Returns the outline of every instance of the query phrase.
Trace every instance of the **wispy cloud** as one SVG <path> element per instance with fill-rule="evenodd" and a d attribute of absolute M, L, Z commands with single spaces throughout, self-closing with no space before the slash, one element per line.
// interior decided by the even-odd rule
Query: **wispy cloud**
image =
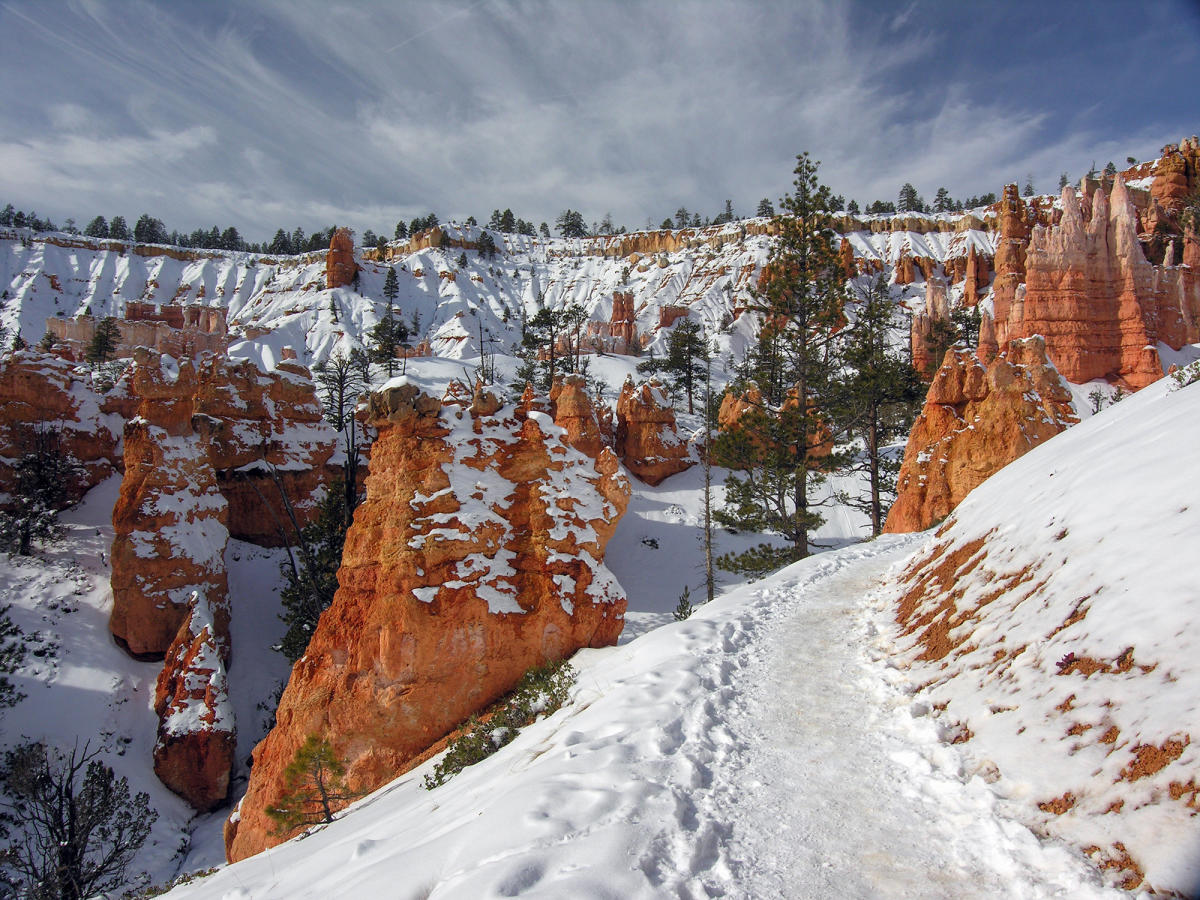
<path fill-rule="evenodd" d="M 956 195 L 985 192 L 1030 172 L 1042 183 L 1101 158 L 1151 154 L 1162 141 L 1196 130 L 1195 109 L 1184 109 L 1159 58 L 1168 52 L 1193 69 L 1197 58 L 1175 4 L 1141 13 L 1146 24 L 1026 35 L 1020 21 L 1040 6 L 976 7 L 969 16 L 949 1 L 926 0 L 903 7 L 873 2 L 549 2 L 545 0 L 465 0 L 435 4 L 330 4 L 321 0 L 277 0 L 262 4 L 154 4 L 140 0 L 90 0 L 79 3 L 0 4 L 0 56 L 7 96 L 0 108 L 0 198 L 56 216 L 153 212 L 176 228 L 236 224 L 251 237 L 269 237 L 276 226 L 340 224 L 390 230 L 395 221 L 433 210 L 445 216 L 486 215 L 498 207 L 541 222 L 569 206 L 596 220 L 607 211 L 631 227 L 658 221 L 681 205 L 713 215 L 729 197 L 741 213 L 787 189 L 794 155 L 806 149 L 823 162 L 822 175 L 836 190 L 861 201 L 893 197 L 904 180 L 928 195 L 943 183 Z M 1134 105 L 1126 78 L 1103 82 L 1104 54 L 1142 73 Z"/>

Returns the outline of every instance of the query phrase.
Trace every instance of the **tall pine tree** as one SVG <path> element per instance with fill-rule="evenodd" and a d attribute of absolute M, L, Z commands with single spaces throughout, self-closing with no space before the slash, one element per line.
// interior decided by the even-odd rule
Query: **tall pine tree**
<path fill-rule="evenodd" d="M 802 153 L 797 159 L 792 193 L 781 200 L 780 233 L 751 306 L 763 319 L 757 346 L 749 353 L 740 379 L 743 389 L 753 380 L 761 394 L 735 427 L 724 430 L 714 443 L 714 461 L 738 472 L 726 478 L 725 505 L 717 514 L 718 521 L 740 530 L 775 533 L 785 539 L 785 546 L 762 544 L 742 554 L 723 556 L 718 563 L 724 568 L 756 576 L 803 557 L 810 552 L 810 533 L 823 522 L 812 491 L 835 466 L 837 457 L 830 452 L 831 435 L 821 410 L 831 403 L 830 378 L 835 369 L 836 332 L 844 324 L 845 276 L 836 248 L 830 190 L 817 180 L 817 163 Z"/>

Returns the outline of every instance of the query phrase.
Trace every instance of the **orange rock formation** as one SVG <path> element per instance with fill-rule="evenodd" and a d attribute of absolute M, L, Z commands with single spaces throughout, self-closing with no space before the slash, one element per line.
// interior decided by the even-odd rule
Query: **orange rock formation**
<path fill-rule="evenodd" d="M 336 230 L 332 236 L 326 262 L 326 286 L 330 289 L 346 286 L 352 283 L 359 268 L 355 260 L 355 247 L 349 229 L 341 228 Z"/>
<path fill-rule="evenodd" d="M 229 612 L 226 604 L 213 604 L 197 592 L 191 596 L 189 612 L 166 655 L 165 664 L 157 681 L 154 708 L 159 719 L 154 755 L 154 770 L 162 782 L 200 811 L 209 811 L 226 802 L 236 746 L 236 732 L 226 676 L 229 653 Z"/>
<path fill-rule="evenodd" d="M 59 429 L 63 451 L 78 460 L 81 467 L 78 481 L 68 486 L 70 500 L 78 500 L 91 488 L 111 475 L 121 460 L 117 451 L 120 419 L 110 413 L 109 407 L 74 370 L 70 363 L 39 351 L 27 349 L 15 352 L 0 360 L 0 493 L 9 494 L 15 485 L 15 463 L 22 453 L 31 428 L 50 425 Z"/>
<path fill-rule="evenodd" d="M 372 452 L 366 500 L 358 509 L 346 541 L 336 598 L 321 618 L 305 656 L 296 664 L 278 710 L 276 727 L 256 749 L 249 789 L 226 831 L 228 858 L 240 860 L 279 841 L 264 810 L 279 794 L 283 770 L 310 734 L 330 741 L 354 789 L 370 791 L 404 771 L 415 758 L 471 714 L 508 692 L 530 666 L 567 656 L 577 648 L 615 643 L 623 623 L 625 596 L 602 563 L 605 547 L 626 505 L 630 489 L 612 452 L 604 448 L 595 461 L 570 446 L 546 413 L 509 408 L 494 415 L 475 414 L 457 404 L 444 406 L 412 385 L 404 384 L 370 396 L 369 419 L 380 430 Z"/>
<path fill-rule="evenodd" d="M 642 481 L 655 486 L 671 475 L 684 471 L 695 463 L 689 452 L 687 439 L 677 433 L 674 411 L 667 399 L 659 382 L 655 379 L 636 386 L 631 378 L 627 378 L 622 388 L 617 404 L 616 452 L 629 470 Z"/>
<path fill-rule="evenodd" d="M 949 350 L 928 391 L 925 407 L 912 428 L 898 480 L 898 497 L 890 511 L 883 531 L 891 534 L 926 529 L 948 515 L 974 487 L 1014 459 L 1078 421 L 1071 402 L 1071 394 L 1048 359 L 1043 341 L 1037 337 L 1010 342 L 1006 352 L 985 367 L 968 349 L 956 348 Z"/>

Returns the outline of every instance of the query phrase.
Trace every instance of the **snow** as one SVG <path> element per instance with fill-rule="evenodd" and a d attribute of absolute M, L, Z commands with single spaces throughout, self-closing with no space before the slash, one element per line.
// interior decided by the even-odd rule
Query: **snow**
<path fill-rule="evenodd" d="M 974 735 L 963 747 L 970 764 L 996 767 L 998 803 L 1010 814 L 1080 846 L 1107 848 L 1119 841 L 1144 869 L 1149 884 L 1190 894 L 1200 882 L 1200 827 L 1185 800 L 1171 800 L 1171 784 L 1189 782 L 1200 765 L 1200 642 L 1192 625 L 1200 615 L 1200 598 L 1186 552 L 1200 527 L 1200 484 L 1183 449 L 1200 445 L 1200 385 L 1180 388 L 1168 377 L 1102 411 L 1013 463 L 971 493 L 952 515 L 941 542 L 952 548 L 983 538 L 982 548 L 953 576 L 959 611 L 986 604 L 977 616 L 960 615 L 947 637 L 967 642 L 960 652 L 940 661 L 919 662 L 917 646 L 903 654 L 915 681 L 928 685 L 919 695 L 950 728 L 964 726 Z M 1131 773 L 1141 747 L 1167 747 L 1172 740 L 1184 745 L 1176 760 L 1145 778 Z M 1075 805 L 1059 816 L 1036 807 L 1069 793 Z M 1091 675 L 1068 668 L 1072 659 L 1093 660 L 1108 668 Z M 894 609 L 900 586 L 880 601 Z M 1009 588 L 990 600 L 998 584 Z"/>
<path fill-rule="evenodd" d="M 509 746 L 430 793 L 421 786 L 432 760 L 355 805 L 334 824 L 171 892 L 179 898 L 379 896 L 441 898 L 530 897 L 581 898 L 865 896 L 878 897 L 1109 896 L 1079 854 L 1035 835 L 998 814 L 982 779 L 962 773 L 957 751 L 941 743 L 931 719 L 912 711 L 901 673 L 869 658 L 864 648 L 875 626 L 860 604 L 863 591 L 915 542 L 910 537 L 877 541 L 800 562 L 766 581 L 731 592 L 682 623 L 671 623 L 620 648 L 581 651 L 572 662 L 580 673 L 567 706 L 523 731 Z"/>

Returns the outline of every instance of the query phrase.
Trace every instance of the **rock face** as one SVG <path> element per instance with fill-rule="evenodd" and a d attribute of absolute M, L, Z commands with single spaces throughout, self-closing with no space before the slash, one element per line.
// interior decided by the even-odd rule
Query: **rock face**
<path fill-rule="evenodd" d="M 935 276 L 926 280 L 926 293 L 924 310 L 913 315 L 910 328 L 911 332 L 912 364 L 914 369 L 925 378 L 932 372 L 937 361 L 931 356 L 938 338 L 936 332 L 939 325 L 950 326 L 951 316 L 945 280 Z"/>
<path fill-rule="evenodd" d="M 666 398 L 661 384 L 655 380 L 636 385 L 630 377 L 623 385 L 617 404 L 616 453 L 631 472 L 646 484 L 657 485 L 671 475 L 684 471 L 695 463 L 690 454 L 686 438 L 677 433 L 674 411 Z"/>
<path fill-rule="evenodd" d="M 132 654 L 140 658 L 160 658 L 172 644 L 188 612 L 189 599 L 197 591 L 218 607 L 228 603 L 224 553 L 228 537 L 228 510 L 209 461 L 205 436 L 192 430 L 191 404 L 197 385 L 196 370 L 189 359 L 175 366 L 162 366 L 159 355 L 144 349 L 137 351 L 130 381 L 141 401 L 139 416 L 125 424 L 125 472 L 118 500 L 113 512 L 112 583 L 114 603 L 109 625 L 114 637 Z"/>
<path fill-rule="evenodd" d="M 898 497 L 889 513 L 884 529 L 887 534 L 924 530 L 947 516 L 973 488 L 1010 462 L 1077 422 L 1069 392 L 1058 373 L 1048 361 L 1043 341 L 1036 337 L 1011 342 L 1006 352 L 986 366 L 969 351 L 959 347 L 949 350 L 929 389 L 924 409 L 912 428 L 898 480 Z"/>
<path fill-rule="evenodd" d="M 1061 218 L 1055 225 L 1035 225 L 1029 234 L 1027 247 L 1022 245 L 1023 223 L 1019 210 L 1020 200 L 1006 190 L 1001 226 L 1002 238 L 997 251 L 993 325 L 995 345 L 980 339 L 986 354 L 1010 339 L 1043 334 L 1049 357 L 1068 380 L 1077 384 L 1101 377 L 1136 390 L 1162 377 L 1163 371 L 1155 346 L 1160 340 L 1175 349 L 1200 340 L 1200 289 L 1192 269 L 1151 265 L 1139 241 L 1139 214 L 1121 176 L 1117 176 L 1108 195 L 1101 189 L 1094 190 L 1088 203 L 1081 203 L 1070 186 L 1063 189 Z"/>
<path fill-rule="evenodd" d="M 112 581 L 114 604 L 109 626 L 115 638 L 137 657 L 161 657 L 177 635 L 193 591 L 198 591 L 219 610 L 227 593 L 223 551 L 230 536 L 274 546 L 282 541 L 276 525 L 284 521 L 278 494 L 267 467 L 279 468 L 301 527 L 315 515 L 317 501 L 337 438 L 330 427 L 316 417 L 313 387 L 300 367 L 288 364 L 266 376 L 251 365 L 206 356 L 197 367 L 190 359 L 178 362 L 143 348 L 136 351 L 128 383 L 139 401 L 138 416 L 125 424 L 124 477 L 113 517 Z"/>
<path fill-rule="evenodd" d="M 80 464 L 79 480 L 67 488 L 70 498 L 77 501 L 91 488 L 113 474 L 121 459 L 117 450 L 121 418 L 109 412 L 104 398 L 94 392 L 81 376 L 75 374 L 71 363 L 36 350 L 20 350 L 0 360 L 0 494 L 9 495 L 15 483 L 14 465 L 28 439 L 28 429 L 48 425 L 59 429 L 62 449 Z"/>
<path fill-rule="evenodd" d="M 355 251 L 353 239 L 348 229 L 340 228 L 335 231 L 331 238 L 330 246 L 326 260 L 326 286 L 330 289 L 347 286 L 353 282 L 358 270 L 358 266 L 355 260 Z"/>
<path fill-rule="evenodd" d="M 553 412 L 554 423 L 565 431 L 567 443 L 596 460 L 606 446 L 599 419 L 586 391 L 586 382 L 583 376 L 570 374 L 564 377 L 557 377 L 551 389 L 549 398 Z"/>
<path fill-rule="evenodd" d="M 310 734 L 329 740 L 353 789 L 370 791 L 409 767 L 417 756 L 471 714 L 508 692 L 529 667 L 568 655 L 577 648 L 615 643 L 623 624 L 625 597 L 603 563 L 604 548 L 628 502 L 629 487 L 612 452 L 604 448 L 595 461 L 573 448 L 545 412 L 509 408 L 487 415 L 424 395 L 412 384 L 403 384 L 370 396 L 369 420 L 380 431 L 372 451 L 366 495 L 347 536 L 336 598 L 321 618 L 305 656 L 296 664 L 278 709 L 276 727 L 256 749 L 248 791 L 226 831 L 228 859 L 240 860 L 279 841 L 264 810 L 279 794 L 283 770 Z"/>
<path fill-rule="evenodd" d="M 226 675 L 229 657 L 228 604 L 214 605 L 196 591 L 190 599 L 189 611 L 166 655 L 165 663 L 157 681 L 154 708 L 159 720 L 154 755 L 154 770 L 162 782 L 200 811 L 207 812 L 226 802 L 236 747 L 236 731 Z"/>
<path fill-rule="evenodd" d="M 275 370 L 265 375 L 250 361 L 232 361 L 222 357 L 207 357 L 201 364 L 193 408 L 195 417 L 204 417 L 209 456 L 220 491 L 229 504 L 229 529 L 232 537 L 264 546 L 283 546 L 287 517 L 271 468 L 275 471 L 302 525 L 311 519 L 323 484 L 327 481 L 327 467 L 337 447 L 337 436 L 323 418 L 308 370 L 295 362 L 280 362 Z"/>

